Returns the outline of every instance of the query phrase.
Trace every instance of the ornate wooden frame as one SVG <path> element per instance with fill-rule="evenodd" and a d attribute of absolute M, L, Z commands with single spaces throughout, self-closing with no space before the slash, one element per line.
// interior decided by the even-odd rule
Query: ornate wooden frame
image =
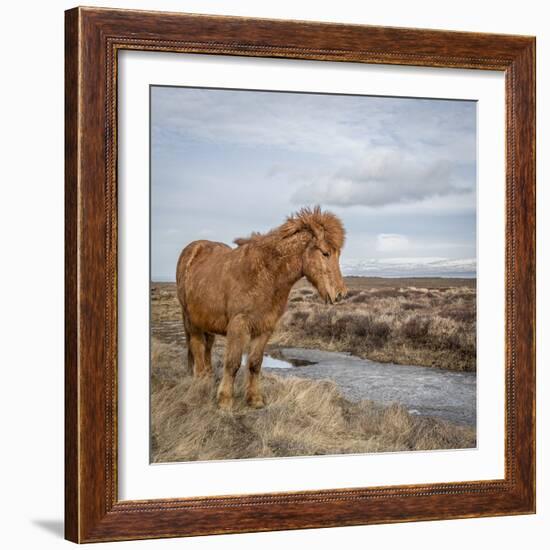
<path fill-rule="evenodd" d="M 66 12 L 66 171 L 66 377 L 65 410 L 66 456 L 65 537 L 76 542 L 85 542 L 242 532 L 533 513 L 535 507 L 535 37 L 334 24 L 90 8 L 76 8 Z M 506 406 L 505 478 L 472 482 L 313 491 L 245 496 L 201 497 L 170 500 L 119 501 L 117 494 L 117 197 L 117 52 L 123 49 L 270 57 L 496 70 L 505 72 L 506 95 Z"/>

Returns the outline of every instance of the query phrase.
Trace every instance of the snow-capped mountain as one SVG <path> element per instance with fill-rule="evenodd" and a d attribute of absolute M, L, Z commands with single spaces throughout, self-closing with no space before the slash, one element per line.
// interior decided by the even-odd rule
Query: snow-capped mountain
<path fill-rule="evenodd" d="M 477 262 L 475 258 L 461 259 L 453 259 L 437 257 L 414 257 L 408 258 L 362 259 L 341 259 L 341 265 L 342 273 L 346 276 L 369 276 L 392 277 L 476 277 Z"/>

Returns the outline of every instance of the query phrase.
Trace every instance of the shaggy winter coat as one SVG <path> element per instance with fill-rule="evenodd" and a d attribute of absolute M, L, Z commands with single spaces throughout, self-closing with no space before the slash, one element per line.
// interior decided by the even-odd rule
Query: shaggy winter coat
<path fill-rule="evenodd" d="M 246 394 L 248 403 L 254 407 L 264 406 L 259 386 L 259 375 L 265 347 L 280 317 L 284 313 L 292 286 L 304 276 L 312 283 L 326 302 L 333 303 L 346 294 L 346 290 L 339 266 L 340 253 L 344 244 L 345 232 L 341 221 L 330 212 L 323 212 L 317 207 L 313 209 L 304 208 L 290 217 L 280 226 L 265 234 L 254 233 L 248 238 L 235 240 L 236 249 L 222 243 L 204 240 L 194 241 L 183 249 L 177 264 L 177 293 L 181 306 L 188 347 L 188 366 L 197 377 L 212 375 L 211 351 L 215 335 L 227 336 L 224 363 L 224 374 L 218 390 L 218 402 L 221 407 L 230 408 L 232 404 L 234 378 L 241 364 L 243 352 L 248 351 L 247 365 L 249 372 Z"/>

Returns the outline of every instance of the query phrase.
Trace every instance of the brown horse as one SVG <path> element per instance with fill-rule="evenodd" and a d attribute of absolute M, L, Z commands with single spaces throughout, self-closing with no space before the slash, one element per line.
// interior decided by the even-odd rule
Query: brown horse
<path fill-rule="evenodd" d="M 253 233 L 250 238 L 234 240 L 238 247 L 232 248 L 225 244 L 206 240 L 194 241 L 183 249 L 177 264 L 177 294 L 181 305 L 188 348 L 188 367 L 196 377 L 212 376 L 211 351 L 216 335 L 226 335 L 226 342 L 223 377 L 217 393 L 219 406 L 226 409 L 232 406 L 234 380 L 241 363 L 243 353 L 248 350 L 247 366 L 249 371 L 246 393 L 247 403 L 253 407 L 262 407 L 264 403 L 259 386 L 259 376 L 265 347 L 279 319 L 284 312 L 292 286 L 304 276 L 312 283 L 326 302 L 334 303 L 347 292 L 339 267 L 340 252 L 344 244 L 345 232 L 341 222 L 334 214 L 315 209 L 304 208 L 288 218 L 285 223 L 265 234 Z"/>

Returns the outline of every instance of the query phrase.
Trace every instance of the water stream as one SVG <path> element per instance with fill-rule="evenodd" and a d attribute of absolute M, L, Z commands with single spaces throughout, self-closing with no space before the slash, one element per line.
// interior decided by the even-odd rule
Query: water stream
<path fill-rule="evenodd" d="M 277 351 L 276 356 L 264 355 L 263 367 L 267 371 L 276 371 L 279 376 L 295 376 L 314 379 L 330 379 L 337 383 L 344 395 L 349 399 L 355 401 L 366 399 L 386 404 L 397 403 L 402 405 L 412 414 L 434 416 L 456 423 L 474 426 L 476 422 L 476 373 L 457 372 L 427 367 L 380 363 L 356 357 L 346 353 L 297 348 L 283 348 Z"/>

